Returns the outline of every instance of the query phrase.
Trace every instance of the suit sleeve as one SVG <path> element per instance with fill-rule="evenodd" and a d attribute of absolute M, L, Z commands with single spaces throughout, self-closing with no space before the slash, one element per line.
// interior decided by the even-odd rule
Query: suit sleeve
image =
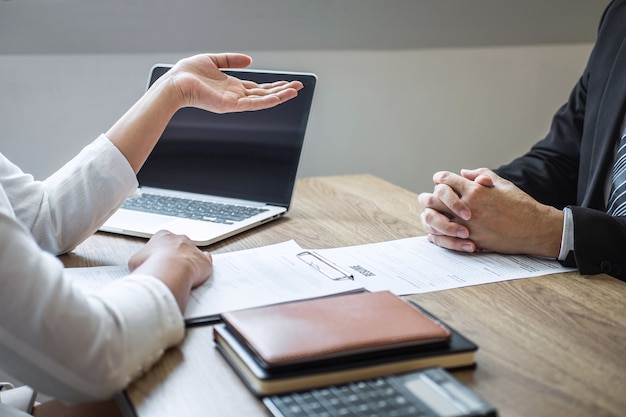
<path fill-rule="evenodd" d="M 601 273 L 606 273 L 626 282 L 626 217 L 613 217 L 601 211 L 587 208 L 571 206 L 574 228 L 574 251 L 565 263 L 567 265 L 576 265 L 582 275 Z"/>
<path fill-rule="evenodd" d="M 602 18 L 598 34 L 598 40 L 583 74 L 573 90 L 566 104 L 562 106 L 554 116 L 548 135 L 534 146 L 528 153 L 497 169 L 499 175 L 513 182 L 524 191 L 540 202 L 561 209 L 568 206 L 572 211 L 574 234 L 574 248 L 564 263 L 568 266 L 577 266 L 581 274 L 606 273 L 626 281 L 626 217 L 613 217 L 604 212 L 602 197 L 605 191 L 598 188 L 590 189 L 586 180 L 590 170 L 603 173 L 607 167 L 598 164 L 607 164 L 611 161 L 591 159 L 589 153 L 600 146 L 594 132 L 597 108 L 596 104 L 606 88 L 609 71 L 614 70 L 613 64 L 624 37 L 623 20 L 626 15 L 626 1 L 613 1 L 607 8 Z M 583 168 L 582 159 L 587 165 Z"/>
<path fill-rule="evenodd" d="M 587 72 L 585 72 L 573 90 L 567 103 L 560 108 L 553 118 L 549 133 L 545 138 L 533 146 L 528 153 L 495 170 L 498 175 L 513 182 L 524 191 L 543 204 L 549 205 L 561 209 L 576 201 L 579 170 L 579 157 L 582 137 L 586 97 L 586 86 Z"/>
<path fill-rule="evenodd" d="M 589 113 L 593 112 L 589 103 L 594 103 L 598 95 L 597 88 L 604 88 L 606 79 L 599 80 L 598 75 L 606 76 L 609 56 L 612 56 L 615 40 L 621 41 L 625 5 L 623 1 L 612 1 L 605 11 L 601 19 L 598 31 L 598 38 L 582 76 L 574 87 L 566 103 L 554 114 L 548 135 L 532 147 L 528 153 L 495 170 L 501 176 L 511 181 L 541 203 L 561 209 L 570 204 L 578 204 L 579 190 L 578 186 L 581 169 L 580 161 L 585 127 L 589 130 Z M 592 83 L 592 74 L 595 74 L 594 95 L 588 103 L 589 87 Z"/>

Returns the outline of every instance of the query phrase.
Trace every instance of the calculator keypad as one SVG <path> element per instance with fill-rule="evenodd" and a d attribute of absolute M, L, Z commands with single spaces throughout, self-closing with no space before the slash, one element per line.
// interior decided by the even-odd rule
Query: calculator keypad
<path fill-rule="evenodd" d="M 416 401 L 409 401 L 406 396 L 387 380 L 383 379 L 373 379 L 375 380 L 364 381 L 320 389 L 316 389 L 306 392 L 272 396 L 267 399 L 286 417 L 378 417 L 382 416 L 391 417 L 431 417 L 435 415 L 425 406 Z"/>

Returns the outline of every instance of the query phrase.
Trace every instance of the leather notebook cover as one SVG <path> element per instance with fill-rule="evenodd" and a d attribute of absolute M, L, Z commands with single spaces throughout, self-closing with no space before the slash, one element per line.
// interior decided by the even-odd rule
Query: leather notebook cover
<path fill-rule="evenodd" d="M 451 332 L 391 292 L 366 292 L 313 299 L 235 311 L 222 314 L 222 319 L 233 334 L 257 356 L 263 366 L 270 368 L 383 351 L 413 347 L 421 349 L 433 344 L 438 346 L 450 340 Z"/>

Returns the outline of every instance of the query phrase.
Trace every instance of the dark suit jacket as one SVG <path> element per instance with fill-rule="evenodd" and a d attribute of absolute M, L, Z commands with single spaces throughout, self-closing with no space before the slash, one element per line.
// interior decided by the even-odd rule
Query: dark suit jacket
<path fill-rule="evenodd" d="M 571 93 L 568 101 L 554 116 L 550 130 L 546 138 L 536 144 L 527 154 L 496 170 L 499 175 L 510 180 L 540 202 L 562 209 L 568 205 L 572 210 L 574 225 L 574 250 L 565 263 L 571 266 L 577 265 L 581 274 L 607 273 L 626 281 L 626 217 L 613 217 L 605 213 L 605 187 L 607 178 L 612 168 L 616 144 L 620 136 L 620 127 L 626 113 L 626 0 L 614 0 L 609 4 L 601 20 L 597 40 L 583 74 Z"/>

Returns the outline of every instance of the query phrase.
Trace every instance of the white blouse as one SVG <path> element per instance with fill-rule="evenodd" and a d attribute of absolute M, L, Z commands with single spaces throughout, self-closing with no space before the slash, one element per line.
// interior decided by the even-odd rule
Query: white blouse
<path fill-rule="evenodd" d="M 98 294 L 88 296 L 73 287 L 71 280 L 63 277 L 63 265 L 54 255 L 69 251 L 95 231 L 137 186 L 136 176 L 125 158 L 105 136 L 101 136 L 61 169 L 44 181 L 36 181 L 0 154 L 0 367 L 15 378 L 41 392 L 67 402 L 83 402 L 109 398 L 150 367 L 162 354 L 164 349 L 180 342 L 184 335 L 183 319 L 173 295 L 161 281 L 151 276 L 133 274 L 108 286 Z"/>

